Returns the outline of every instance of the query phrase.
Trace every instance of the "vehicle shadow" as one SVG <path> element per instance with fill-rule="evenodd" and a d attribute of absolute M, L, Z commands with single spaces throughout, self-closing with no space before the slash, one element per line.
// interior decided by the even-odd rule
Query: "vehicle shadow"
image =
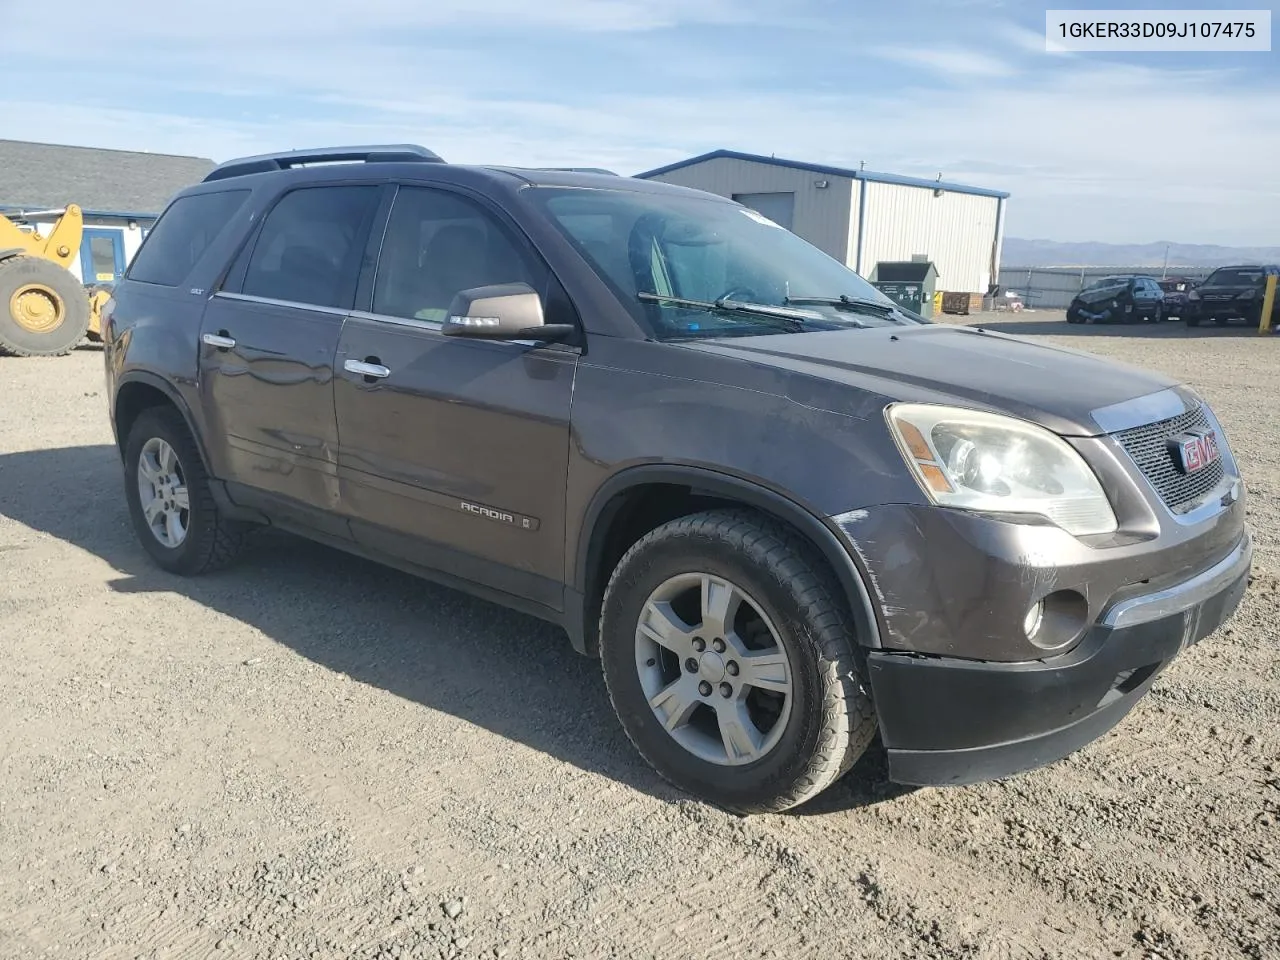
<path fill-rule="evenodd" d="M 819 816 L 873 806 L 916 792 L 920 788 L 891 782 L 888 777 L 887 755 L 878 734 L 873 743 L 842 779 L 810 801 L 789 812 L 797 816 Z"/>
<path fill-rule="evenodd" d="M 607 697 L 597 661 L 575 654 L 560 628 L 291 535 L 264 530 L 238 565 L 228 570 L 196 578 L 175 577 L 157 568 L 137 542 L 123 498 L 118 450 L 109 444 L 0 454 L 0 514 L 99 556 L 123 575 L 109 585 L 120 593 L 177 593 L 252 627 L 317 664 L 436 711 L 446 713 L 578 767 L 668 801 L 688 798 L 657 776 L 640 757 L 621 730 Z M 877 803 L 888 795 L 875 782 L 853 785 L 851 775 L 830 790 L 829 810 Z"/>

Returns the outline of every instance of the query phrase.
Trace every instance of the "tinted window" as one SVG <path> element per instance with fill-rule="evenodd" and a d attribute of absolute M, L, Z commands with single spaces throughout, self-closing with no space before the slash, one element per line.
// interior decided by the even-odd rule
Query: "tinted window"
<path fill-rule="evenodd" d="M 147 234 L 146 241 L 134 258 L 128 273 L 129 279 L 174 287 L 183 281 L 214 239 L 244 203 L 251 192 L 245 189 L 187 196 L 174 201 Z"/>
<path fill-rule="evenodd" d="M 376 204 L 378 186 L 339 186 L 298 189 L 287 194 L 267 214 L 249 261 L 242 289 L 243 294 L 328 307 L 350 307 L 366 232 Z"/>
<path fill-rule="evenodd" d="M 443 322 L 450 304 L 457 292 L 484 285 L 523 282 L 540 291 L 544 272 L 532 264 L 505 230 L 488 213 L 471 202 L 450 193 L 426 188 L 401 187 L 391 211 L 374 286 L 372 312 L 399 317 Z"/>

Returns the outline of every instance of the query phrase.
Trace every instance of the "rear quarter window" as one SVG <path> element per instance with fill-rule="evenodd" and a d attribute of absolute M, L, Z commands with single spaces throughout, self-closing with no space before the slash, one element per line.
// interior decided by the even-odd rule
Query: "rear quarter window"
<path fill-rule="evenodd" d="M 164 286 L 177 286 L 185 279 L 204 252 L 242 206 L 250 194 L 250 190 L 240 189 L 180 197 L 172 203 L 150 231 L 145 242 L 136 255 L 126 275 L 128 279 Z"/>

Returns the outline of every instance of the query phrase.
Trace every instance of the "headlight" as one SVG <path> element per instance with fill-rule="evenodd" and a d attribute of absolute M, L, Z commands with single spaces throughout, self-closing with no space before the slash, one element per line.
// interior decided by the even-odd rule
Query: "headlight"
<path fill-rule="evenodd" d="M 969 409 L 927 404 L 890 404 L 885 416 L 906 461 L 926 494 L 938 505 L 976 511 L 1044 516 L 1074 536 L 1111 533 L 1118 527 L 1114 512 L 1095 474 L 1079 454 L 1056 434 L 1026 421 Z"/>
<path fill-rule="evenodd" d="M 1256 297 L 1257 291 L 1253 290 L 1248 290 L 1237 295 L 1237 299 L 1244 300 L 1251 300 Z"/>
<path fill-rule="evenodd" d="M 1192 290 L 1187 293 L 1187 299 L 1193 301 L 1197 301 L 1201 299 L 1201 296 L 1199 292 L 1194 290 Z"/>

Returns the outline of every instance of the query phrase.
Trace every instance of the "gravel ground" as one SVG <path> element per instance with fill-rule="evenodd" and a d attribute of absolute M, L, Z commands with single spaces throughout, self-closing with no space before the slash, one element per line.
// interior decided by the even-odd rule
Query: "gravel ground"
<path fill-rule="evenodd" d="M 1280 957 L 1280 425 L 1280 342 L 1239 329 L 1071 328 L 1049 314 L 964 319 L 1164 370 L 1199 387 L 1216 406 L 1247 476 L 1257 548 L 1256 575 L 1236 620 L 1169 668 L 1143 703 L 1113 732 L 1062 763 L 1007 781 L 966 788 L 906 791 L 888 784 L 875 754 L 806 809 L 740 820 L 674 793 L 640 762 L 612 718 L 596 663 L 578 657 L 551 627 L 287 536 L 266 536 L 234 571 L 184 582 L 150 566 L 129 528 L 105 411 L 99 350 L 51 360 L 0 360 L 0 725 L 0 957 L 516 958 Z"/>

